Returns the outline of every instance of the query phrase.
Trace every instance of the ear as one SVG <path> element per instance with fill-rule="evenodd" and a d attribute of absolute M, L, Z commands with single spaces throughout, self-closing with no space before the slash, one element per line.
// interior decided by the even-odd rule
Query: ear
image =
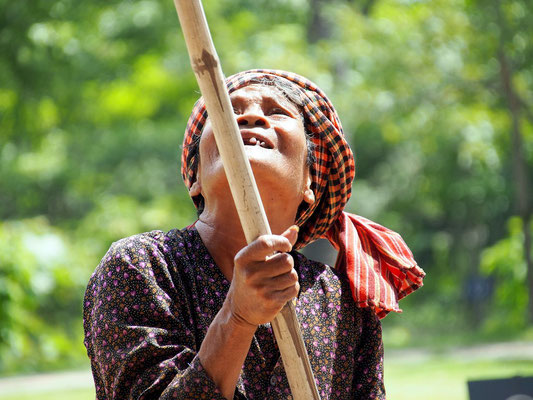
<path fill-rule="evenodd" d="M 307 180 L 306 185 L 304 189 L 303 195 L 303 199 L 306 203 L 311 204 L 315 202 L 315 195 L 312 189 L 311 188 L 312 180 L 310 175 L 308 172 L 307 176 Z"/>
<path fill-rule="evenodd" d="M 197 176 L 197 180 L 193 183 L 189 189 L 189 194 L 191 198 L 197 196 L 201 194 L 201 190 L 202 190 L 201 184 Z"/>

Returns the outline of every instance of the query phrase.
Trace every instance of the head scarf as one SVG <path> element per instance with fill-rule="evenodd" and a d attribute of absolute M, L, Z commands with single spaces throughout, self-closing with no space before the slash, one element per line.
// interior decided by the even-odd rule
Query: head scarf
<path fill-rule="evenodd" d="M 398 301 L 421 286 L 425 273 L 418 266 L 410 250 L 398 234 L 369 220 L 343 211 L 351 193 L 351 185 L 355 172 L 354 156 L 344 136 L 341 124 L 335 109 L 323 91 L 310 81 L 296 74 L 277 70 L 256 69 L 239 73 L 226 79 L 229 94 L 265 77 L 277 77 L 285 80 L 300 93 L 303 100 L 303 113 L 306 131 L 311 135 L 316 161 L 310 168 L 312 180 L 311 188 L 315 195 L 316 201 L 308 207 L 299 209 L 296 224 L 300 227 L 299 238 L 295 247 L 300 248 L 319 238 L 327 238 L 339 252 L 335 268 L 347 275 L 354 300 L 360 307 L 372 307 L 381 318 L 391 311 L 401 312 L 398 306 Z M 196 179 L 196 169 L 190 168 L 188 160 L 190 146 L 194 139 L 201 134 L 207 118 L 207 113 L 204 102 L 201 98 L 195 105 L 189 119 L 184 137 L 181 172 L 186 186 L 190 188 Z"/>

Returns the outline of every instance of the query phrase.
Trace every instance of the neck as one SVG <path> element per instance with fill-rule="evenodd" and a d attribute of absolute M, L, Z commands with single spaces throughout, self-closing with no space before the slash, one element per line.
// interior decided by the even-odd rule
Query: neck
<path fill-rule="evenodd" d="M 233 206 L 221 212 L 216 212 L 206 207 L 200 216 L 198 221 L 195 225 L 200 236 L 206 247 L 217 265 L 228 280 L 231 281 L 233 274 L 233 265 L 235 256 L 246 244 L 245 238 L 235 207 Z"/>
<path fill-rule="evenodd" d="M 247 243 L 233 200 L 231 196 L 209 196 L 210 199 L 215 199 L 215 201 L 206 201 L 204 210 L 200 216 L 196 226 L 202 240 L 219 268 L 227 279 L 231 281 L 233 275 L 234 259 L 236 255 Z M 283 202 L 279 200 L 282 196 L 278 197 L 275 193 L 265 194 L 261 195 L 272 233 L 279 235 L 294 223 L 297 207 L 287 207 L 291 202 Z"/>

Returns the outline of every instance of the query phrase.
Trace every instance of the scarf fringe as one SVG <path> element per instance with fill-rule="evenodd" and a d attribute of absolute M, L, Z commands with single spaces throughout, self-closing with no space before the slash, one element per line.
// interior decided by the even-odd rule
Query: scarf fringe
<path fill-rule="evenodd" d="M 335 268 L 347 275 L 354 300 L 361 307 L 370 307 L 374 309 L 379 318 L 384 318 L 390 311 L 401 312 L 398 301 L 422 286 L 425 273 L 418 265 L 414 259 L 412 253 L 399 234 L 363 217 L 343 212 L 325 235 L 339 252 Z"/>

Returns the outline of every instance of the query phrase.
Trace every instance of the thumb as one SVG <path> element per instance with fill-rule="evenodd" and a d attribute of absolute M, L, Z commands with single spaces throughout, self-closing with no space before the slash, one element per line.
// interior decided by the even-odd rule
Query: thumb
<path fill-rule="evenodd" d="M 290 227 L 284 232 L 280 235 L 288 239 L 291 244 L 291 246 L 294 246 L 298 238 L 299 227 L 297 225 L 293 225 Z"/>

